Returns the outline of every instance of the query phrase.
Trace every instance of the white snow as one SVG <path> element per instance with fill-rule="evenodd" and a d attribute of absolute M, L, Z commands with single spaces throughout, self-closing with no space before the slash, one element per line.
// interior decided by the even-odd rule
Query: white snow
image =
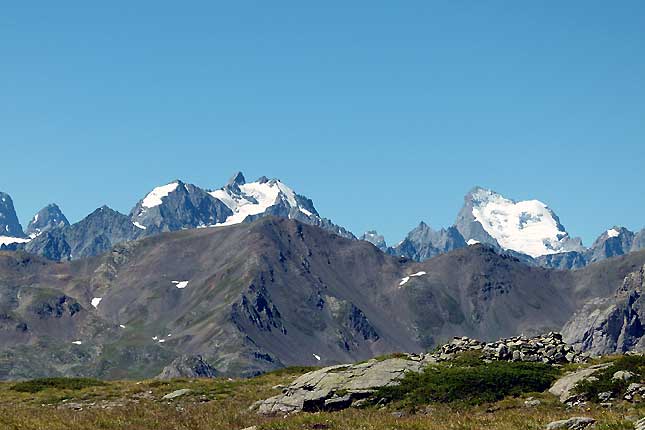
<path fill-rule="evenodd" d="M 607 234 L 608 238 L 617 237 L 620 235 L 620 232 L 614 228 L 607 230 Z"/>
<path fill-rule="evenodd" d="M 91 300 L 91 305 L 96 308 L 97 308 L 100 303 L 102 299 L 101 297 L 96 297 Z"/>
<path fill-rule="evenodd" d="M 158 343 L 164 343 L 165 341 L 165 339 L 160 339 L 159 338 Z"/>
<path fill-rule="evenodd" d="M 217 224 L 219 226 L 237 224 L 242 222 L 249 216 L 260 214 L 264 213 L 268 208 L 277 204 L 281 198 L 284 199 L 289 207 L 298 209 L 299 211 L 308 216 L 313 216 L 312 212 L 299 206 L 294 191 L 279 180 L 270 180 L 264 183 L 254 182 L 239 185 L 241 194 L 233 193 L 229 190 L 225 188 L 210 192 L 211 195 L 221 201 L 233 211 L 233 215 L 229 216 L 224 222 Z"/>
<path fill-rule="evenodd" d="M 26 243 L 30 241 L 32 239 L 26 238 L 19 238 L 7 236 L 0 236 L 0 245 L 8 245 L 16 243 Z"/>
<path fill-rule="evenodd" d="M 33 219 L 33 223 L 36 223 L 38 220 L 39 216 L 38 212 L 34 217 Z"/>
<path fill-rule="evenodd" d="M 147 227 L 142 225 L 139 223 L 135 221 L 134 220 L 133 225 L 136 227 L 140 229 L 145 230 L 147 229 Z"/>
<path fill-rule="evenodd" d="M 82 344 L 82 341 L 78 340 L 76 341 L 72 341 L 73 344 L 80 345 Z"/>
<path fill-rule="evenodd" d="M 158 336 L 154 336 L 153 338 L 152 336 L 152 340 L 156 340 L 154 341 L 158 340 Z"/>
<path fill-rule="evenodd" d="M 158 206 L 162 204 L 162 199 L 167 196 L 172 192 L 179 186 L 178 182 L 174 182 L 169 184 L 155 188 L 143 199 L 142 203 L 142 207 L 146 208 L 150 208 Z"/>
<path fill-rule="evenodd" d="M 316 360 L 320 361 L 321 359 L 321 357 L 320 356 L 316 354 L 312 354 Z"/>
<path fill-rule="evenodd" d="M 556 220 L 554 215 L 547 205 L 537 200 L 531 200 L 515 202 L 489 190 L 481 189 L 474 193 L 472 214 L 488 234 L 494 238 L 503 249 L 511 249 L 534 257 L 566 251 L 563 241 L 568 235 Z"/>
<path fill-rule="evenodd" d="M 183 289 L 187 287 L 189 282 L 190 281 L 172 281 L 173 284 L 179 289 Z"/>
<path fill-rule="evenodd" d="M 472 245 L 479 244 L 480 242 L 474 239 L 470 239 L 467 241 L 467 245 L 471 246 Z"/>
<path fill-rule="evenodd" d="M 413 274 L 407 276 L 401 279 L 399 286 L 402 286 L 406 284 L 411 278 L 412 277 L 417 277 L 422 276 L 428 274 L 424 271 L 420 271 Z"/>
<path fill-rule="evenodd" d="M 118 326 L 123 329 L 124 327 L 125 329 L 125 325 L 121 324 Z"/>

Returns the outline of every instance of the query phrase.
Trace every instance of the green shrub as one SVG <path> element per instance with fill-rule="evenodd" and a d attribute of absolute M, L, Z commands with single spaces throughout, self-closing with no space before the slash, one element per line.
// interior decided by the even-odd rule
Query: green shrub
<path fill-rule="evenodd" d="M 404 377 L 399 385 L 381 388 L 376 394 L 375 399 L 383 399 L 388 402 L 395 401 L 402 402 L 404 406 L 410 406 L 426 404 L 433 402 L 458 402 L 468 404 L 478 404 L 500 400 L 508 395 L 517 395 L 528 392 L 540 392 L 546 390 L 558 376 L 559 372 L 555 367 L 541 363 L 505 362 L 484 363 L 480 360 L 475 361 L 473 356 L 467 356 L 460 362 L 430 366 L 420 373 L 409 373 Z"/>
<path fill-rule="evenodd" d="M 99 380 L 88 378 L 40 378 L 18 383 L 12 386 L 11 391 L 34 393 L 48 389 L 71 390 L 78 390 L 89 387 L 98 386 L 103 386 L 108 385 L 104 382 Z"/>
<path fill-rule="evenodd" d="M 597 394 L 609 391 L 618 397 L 622 397 L 630 383 L 642 380 L 645 373 L 645 357 L 636 355 L 623 355 L 618 358 L 606 369 L 597 372 L 593 374 L 596 380 L 584 380 L 578 383 L 574 389 L 575 393 L 584 395 L 589 400 L 595 402 L 601 402 Z M 614 373 L 621 370 L 631 372 L 637 375 L 633 380 L 626 381 L 622 380 L 612 380 Z"/>

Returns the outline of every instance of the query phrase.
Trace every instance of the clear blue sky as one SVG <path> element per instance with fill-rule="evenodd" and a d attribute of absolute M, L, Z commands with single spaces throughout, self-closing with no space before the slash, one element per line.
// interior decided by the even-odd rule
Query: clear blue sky
<path fill-rule="evenodd" d="M 57 201 L 71 221 L 77 221 L 103 203 L 126 213 L 150 188 L 177 178 L 206 187 L 220 187 L 236 169 L 252 179 L 262 175 L 279 178 L 313 200 L 321 213 L 357 233 L 375 227 L 393 244 L 422 219 L 435 227 L 452 225 L 465 193 L 474 185 L 487 186 L 515 199 L 540 198 L 553 208 L 572 235 L 581 235 L 587 245 L 603 230 L 617 223 L 636 230 L 645 227 L 645 1 L 571 1 L 567 2 L 457 1 L 193 2 L 143 1 L 62 1 L 4 3 L 0 17 L 0 188 L 13 196 L 23 224 L 44 204 Z"/>

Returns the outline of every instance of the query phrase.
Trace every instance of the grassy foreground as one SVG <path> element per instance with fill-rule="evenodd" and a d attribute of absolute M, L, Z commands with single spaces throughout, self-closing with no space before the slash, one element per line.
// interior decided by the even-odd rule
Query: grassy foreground
<path fill-rule="evenodd" d="M 83 429 L 184 430 L 236 430 L 255 425 L 258 430 L 332 429 L 337 430 L 404 430 L 421 429 L 436 430 L 457 429 L 466 430 L 497 429 L 501 430 L 542 429 L 551 421 L 580 415 L 593 416 L 599 421 L 596 429 L 633 429 L 632 419 L 645 415 L 645 409 L 625 402 L 617 402 L 610 409 L 591 403 L 581 409 L 568 409 L 547 393 L 527 393 L 477 405 L 469 405 L 462 402 L 438 403 L 416 408 L 416 412 L 403 412 L 393 416 L 396 406 L 385 408 L 349 409 L 341 412 L 301 414 L 284 417 L 261 417 L 247 409 L 254 401 L 277 394 L 280 389 L 273 386 L 287 384 L 302 373 L 305 369 L 289 369 L 246 380 L 215 379 L 211 380 L 135 381 L 121 381 L 95 385 L 88 381 L 70 384 L 62 380 L 45 383 L 0 383 L 0 430 L 24 429 L 53 430 Z M 160 399 L 166 394 L 181 388 L 191 388 L 191 393 L 171 401 Z M 528 407 L 523 403 L 529 395 L 542 401 L 538 407 Z"/>

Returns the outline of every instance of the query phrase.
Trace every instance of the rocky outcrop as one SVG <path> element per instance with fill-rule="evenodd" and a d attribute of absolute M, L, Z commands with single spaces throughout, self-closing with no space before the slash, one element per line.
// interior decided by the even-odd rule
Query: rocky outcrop
<path fill-rule="evenodd" d="M 200 355 L 192 356 L 188 356 L 184 355 L 177 358 L 164 368 L 160 374 L 155 378 L 158 379 L 191 378 L 214 378 L 219 376 L 219 372 L 202 358 Z"/>
<path fill-rule="evenodd" d="M 569 373 L 557 380 L 549 390 L 550 393 L 558 397 L 563 404 L 574 400 L 577 396 L 573 391 L 574 388 L 578 383 L 593 377 L 594 374 L 611 366 L 611 362 L 592 366 Z"/>
<path fill-rule="evenodd" d="M 563 328 L 563 333 L 565 340 L 573 345 L 579 350 L 598 355 L 630 351 L 645 351 L 645 328 L 642 323 L 645 319 L 645 304 L 642 297 L 642 293 L 645 286 L 645 265 L 639 270 L 626 276 L 621 287 L 617 290 L 614 296 L 606 298 L 596 298 L 589 301 L 569 320 Z"/>
<path fill-rule="evenodd" d="M 352 365 L 338 365 L 324 368 L 301 376 L 283 390 L 281 394 L 258 402 L 251 407 L 261 414 L 281 414 L 302 411 L 335 410 L 347 408 L 356 402 L 368 397 L 380 387 L 394 385 L 409 371 L 419 372 L 426 363 L 423 356 L 406 355 L 402 358 L 392 358 L 384 360 L 373 359 L 366 362 Z"/>
<path fill-rule="evenodd" d="M 25 236 L 16 214 L 13 202 L 10 196 L 4 192 L 0 192 L 0 236 L 18 238 L 22 238 Z"/>
<path fill-rule="evenodd" d="M 573 430 L 583 430 L 589 428 L 594 425 L 596 421 L 594 418 L 586 417 L 573 417 L 568 419 L 555 421 L 550 423 L 546 426 L 546 430 L 556 430 L 560 429 Z"/>
<path fill-rule="evenodd" d="M 436 352 L 424 354 L 403 354 L 382 360 L 372 359 L 365 362 L 351 365 L 337 365 L 328 367 L 305 374 L 283 389 L 281 394 L 258 402 L 251 407 L 261 414 L 281 414 L 302 411 L 335 410 L 346 408 L 358 404 L 373 394 L 378 388 L 398 384 L 400 379 L 408 372 L 418 372 L 430 364 L 452 360 L 467 351 L 481 352 L 483 360 L 526 361 L 552 363 L 577 362 L 584 358 L 573 352 L 572 348 L 562 342 L 561 336 L 557 333 L 550 333 L 546 335 L 532 338 L 518 337 L 487 343 L 464 337 L 454 339 Z"/>

